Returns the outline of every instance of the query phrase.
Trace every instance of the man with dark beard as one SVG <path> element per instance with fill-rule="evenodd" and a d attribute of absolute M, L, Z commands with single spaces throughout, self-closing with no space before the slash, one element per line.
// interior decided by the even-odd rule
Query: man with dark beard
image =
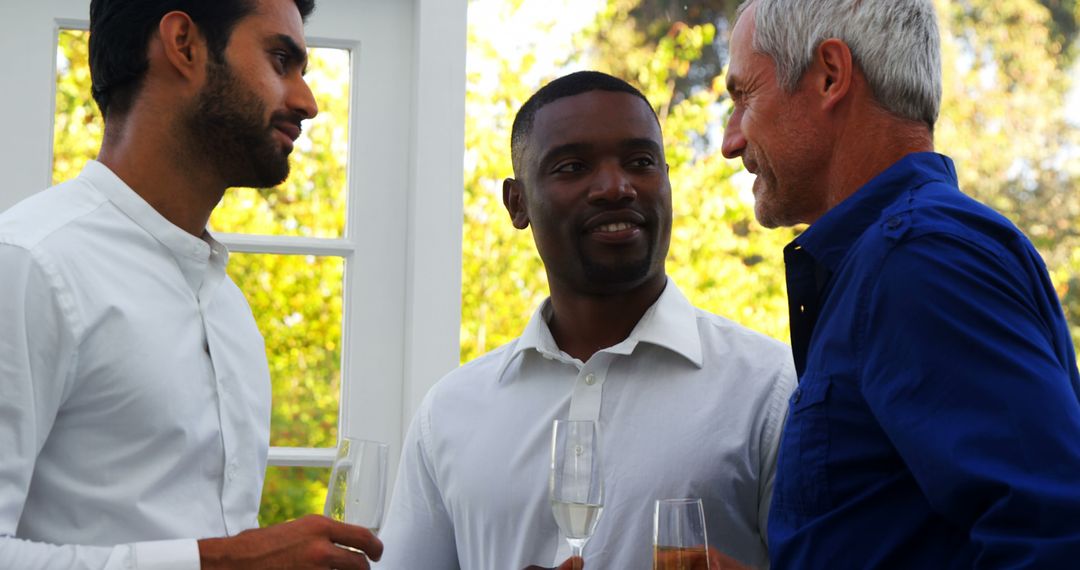
<path fill-rule="evenodd" d="M 779 436 L 795 374 L 786 346 L 692 306 L 664 273 L 672 222 L 671 191 L 660 126 L 651 105 L 638 90 L 613 76 L 582 71 L 556 80 L 534 93 L 515 118 L 511 142 L 515 178 L 503 183 L 504 204 L 516 229 L 530 228 L 547 273 L 550 293 L 519 338 L 447 375 L 429 392 L 414 419 L 405 442 L 396 489 L 381 537 L 389 547 L 380 567 L 388 570 L 549 567 L 566 559 L 570 551 L 555 522 L 547 493 L 553 419 L 597 420 L 605 492 L 603 512 L 583 553 L 587 568 L 637 568 L 652 556 L 652 516 L 656 498 L 702 497 L 712 544 L 736 559 L 759 567 L 767 564 L 765 531 Z"/>
<path fill-rule="evenodd" d="M 288 176 L 288 155 L 304 121 L 318 111 L 302 75 L 307 60 L 302 21 L 313 9 L 313 0 L 93 0 L 90 7 L 90 60 L 94 96 L 105 118 L 105 138 L 99 154 L 77 178 L 33 196 L 0 216 L 0 568 L 212 569 L 219 568 L 369 568 L 366 555 L 337 546 L 358 548 L 377 559 L 383 546 L 368 530 L 313 515 L 262 530 L 256 526 L 269 440 L 270 385 L 263 343 L 245 299 L 225 273 L 227 251 L 205 230 L 209 216 L 228 186 L 273 186 Z"/>

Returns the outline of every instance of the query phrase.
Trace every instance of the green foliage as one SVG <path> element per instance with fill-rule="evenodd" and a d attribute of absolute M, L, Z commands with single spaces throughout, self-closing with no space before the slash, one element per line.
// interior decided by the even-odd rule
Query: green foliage
<path fill-rule="evenodd" d="M 708 0 L 691 5 L 671 0 L 608 0 L 596 18 L 577 38 L 577 54 L 591 67 L 635 82 L 656 106 L 664 129 L 673 190 L 674 226 L 667 270 L 695 304 L 783 340 L 789 336 L 781 249 L 799 230 L 763 230 L 754 219 L 747 178 L 738 164 L 721 158 L 717 144 L 730 103 L 722 87 L 727 34 L 735 0 Z M 1011 217 L 1034 241 L 1046 260 L 1073 329 L 1074 343 L 1080 337 L 1080 192 L 1074 191 L 1080 172 L 1075 156 L 1080 144 L 1064 117 L 1064 98 L 1080 6 L 1073 0 L 937 0 L 944 38 L 945 101 L 937 133 L 938 148 L 956 159 L 963 189 Z M 530 59 L 507 59 L 490 46 L 494 30 L 470 29 L 470 57 L 498 62 L 493 66 L 474 65 L 467 96 L 467 140 L 462 338 L 462 360 L 472 359 L 517 335 L 546 290 L 543 270 L 531 244 L 509 224 L 499 199 L 500 179 L 510 175 L 508 135 L 514 111 L 543 83 L 561 74 L 568 57 L 559 53 L 542 62 L 535 45 L 518 45 Z M 548 65 L 556 70 L 539 77 L 531 70 Z M 510 19 L 515 9 L 503 7 Z"/>
<path fill-rule="evenodd" d="M 104 127 L 98 108 L 89 95 L 91 82 L 88 62 L 88 32 L 70 30 L 59 33 L 59 59 L 58 66 L 54 126 L 53 180 L 57 183 L 76 177 L 87 161 L 96 157 L 103 135 Z"/>
<path fill-rule="evenodd" d="M 513 175 L 509 151 L 510 131 L 515 112 L 536 88 L 524 79 L 535 74 L 536 54 L 529 46 L 523 46 L 523 57 L 505 58 L 484 34 L 492 30 L 469 27 L 468 34 L 470 65 L 467 71 L 465 156 L 461 348 L 462 360 L 469 360 L 507 342 L 518 334 L 531 311 L 547 294 L 546 276 L 531 240 L 531 233 L 514 230 L 502 203 L 502 180 Z M 502 6 L 501 20 L 509 18 L 520 6 Z M 483 62 L 482 70 L 473 64 L 478 60 Z"/>
<path fill-rule="evenodd" d="M 1075 159 L 1080 138 L 1066 119 L 1064 97 L 1070 85 L 1068 48 L 1062 42 L 1069 25 L 1054 8 L 1063 4 L 1032 0 L 969 0 L 954 2 L 937 1 L 943 29 L 944 93 L 943 110 L 936 134 L 937 146 L 956 160 L 962 189 L 1006 215 L 1030 237 L 1046 261 L 1072 329 L 1074 343 L 1080 349 L 1080 217 L 1080 163 Z"/>
<path fill-rule="evenodd" d="M 706 135 L 723 121 L 727 106 L 715 81 L 684 97 L 676 97 L 678 81 L 689 74 L 693 63 L 704 55 L 715 40 L 716 28 L 711 24 L 687 25 L 678 21 L 652 45 L 631 16 L 636 3 L 630 0 L 612 0 L 577 40 L 580 51 L 593 57 L 587 66 L 630 79 L 656 105 L 663 129 L 673 191 L 673 232 L 667 270 L 694 303 L 781 339 L 788 336 L 781 247 L 795 235 L 791 230 L 765 231 L 754 219 L 751 200 L 744 187 L 732 181 L 739 168 L 707 145 Z M 509 61 L 500 58 L 496 66 L 483 69 L 496 78 L 470 72 L 466 116 L 467 148 L 463 255 L 462 360 L 469 360 L 519 335 L 533 309 L 546 295 L 546 275 L 527 233 L 513 229 L 499 199 L 501 179 L 511 175 L 508 140 L 514 111 L 550 76 L 524 83 L 536 61 Z M 470 54 L 496 54 L 482 30 L 470 29 Z M 498 84 L 496 91 L 480 89 L 481 84 Z M 564 60 L 555 62 L 555 76 Z M 525 52 L 535 53 L 531 46 L 522 46 Z"/>

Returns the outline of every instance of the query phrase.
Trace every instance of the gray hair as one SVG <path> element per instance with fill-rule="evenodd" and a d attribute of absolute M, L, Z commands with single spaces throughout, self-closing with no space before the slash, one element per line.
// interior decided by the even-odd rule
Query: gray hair
<path fill-rule="evenodd" d="M 836 38 L 846 43 L 869 84 L 877 103 L 891 113 L 902 118 L 926 123 L 932 131 L 938 116 L 942 94 L 940 39 L 933 0 L 749 0 L 739 7 L 738 16 L 751 4 L 756 5 L 753 49 L 774 59 L 778 83 L 787 92 L 792 93 L 813 59 L 815 50 L 827 39 Z"/>

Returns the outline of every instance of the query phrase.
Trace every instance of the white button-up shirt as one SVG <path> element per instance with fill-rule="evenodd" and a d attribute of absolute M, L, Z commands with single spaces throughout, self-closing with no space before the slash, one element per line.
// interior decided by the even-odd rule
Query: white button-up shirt
<path fill-rule="evenodd" d="M 552 567 L 570 555 L 553 517 L 547 494 L 552 423 L 558 418 L 598 420 L 605 490 L 603 515 L 584 551 L 587 569 L 637 569 L 651 566 L 654 500 L 662 498 L 699 497 L 704 500 L 710 544 L 756 567 L 768 565 L 765 527 L 781 430 L 795 378 L 790 350 L 783 344 L 692 306 L 671 281 L 625 341 L 599 352 L 584 363 L 559 350 L 549 330 L 549 302 L 538 309 L 520 338 L 467 364 L 442 379 L 426 396 L 408 432 L 392 503 L 381 536 L 386 548 L 380 567 L 392 570 L 518 570 L 532 564 Z"/>
<path fill-rule="evenodd" d="M 33 196 L 0 215 L 0 568 L 89 568 L 198 569 L 197 538 L 235 534 L 255 526 L 268 449 L 270 386 L 263 342 L 244 297 L 225 272 L 228 251 L 208 235 L 201 240 L 172 225 L 101 163 L 90 162 L 78 178 Z"/>

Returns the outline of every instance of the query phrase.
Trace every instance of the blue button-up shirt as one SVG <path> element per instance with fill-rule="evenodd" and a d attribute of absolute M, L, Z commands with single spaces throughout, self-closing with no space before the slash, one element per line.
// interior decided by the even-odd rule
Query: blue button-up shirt
<path fill-rule="evenodd" d="M 768 531 L 773 568 L 1063 568 L 1080 564 L 1080 379 L 1066 322 L 1042 260 L 1028 240 L 1007 219 L 960 193 L 952 160 L 932 152 L 906 156 L 826 214 L 785 249 L 793 349 L 800 382 L 792 397 L 780 453 Z"/>

